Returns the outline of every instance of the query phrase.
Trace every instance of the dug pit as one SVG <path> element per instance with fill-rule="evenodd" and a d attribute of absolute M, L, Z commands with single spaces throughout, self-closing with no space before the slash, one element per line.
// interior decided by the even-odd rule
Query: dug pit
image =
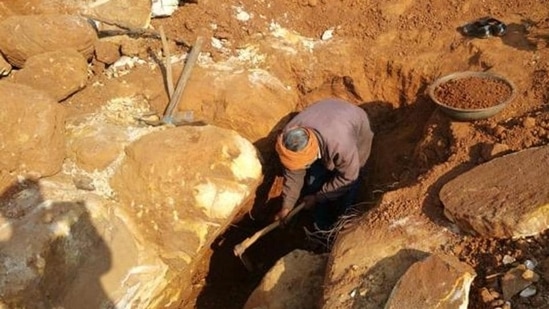
<path fill-rule="evenodd" d="M 412 265 L 432 253 L 445 253 L 472 267 L 476 273 L 470 292 L 468 308 L 493 309 L 510 302 L 513 309 L 542 308 L 548 303 L 549 238 L 546 232 L 520 239 L 501 239 L 477 237 L 464 233 L 445 215 L 439 192 L 446 183 L 479 165 L 504 155 L 530 148 L 546 146 L 549 141 L 549 99 L 548 9 L 545 1 L 488 0 L 483 2 L 394 1 L 373 3 L 349 0 L 335 2 L 287 0 L 265 3 L 250 0 L 184 2 L 171 16 L 152 20 L 154 29 L 164 28 L 174 55 L 174 76 L 180 76 L 183 55 L 189 51 L 189 46 L 199 35 L 209 38 L 182 98 L 181 111 L 192 110 L 195 118 L 216 127 L 233 130 L 251 142 L 260 152 L 263 179 L 247 206 L 253 210 L 231 225 L 207 247 L 194 272 L 191 286 L 175 280 L 165 288 L 175 295 L 191 294 L 187 297 L 170 299 L 170 308 L 241 308 L 267 272 L 280 258 L 297 249 L 329 254 L 320 300 L 309 307 L 332 308 L 382 308 L 387 302 L 396 283 Z M 355 217 L 343 228 L 328 248 L 312 246 L 301 227 L 308 225 L 308 213 L 303 213 L 291 225 L 268 234 L 245 252 L 255 268 L 250 272 L 233 253 L 234 246 L 270 222 L 280 202 L 280 166 L 273 152 L 273 142 L 278 129 L 298 111 L 325 97 L 339 97 L 359 106 L 369 114 L 376 135 Z M 154 56 L 161 54 L 162 45 L 158 39 L 137 34 L 126 35 L 113 50 L 117 58 L 122 51 L 129 59 L 122 70 L 93 58 L 86 87 L 61 102 L 71 121 L 89 113 L 97 115 L 113 98 L 132 97 L 134 102 L 146 103 L 159 115 L 168 103 L 163 68 Z M 507 77 L 517 86 L 519 95 L 506 109 L 488 119 L 458 123 L 443 113 L 426 94 L 427 87 L 440 76 L 461 71 L 494 72 Z M 538 291 L 533 296 L 504 298 L 501 278 L 510 270 L 526 261 L 537 261 L 534 271 L 541 276 L 532 286 Z M 84 153 L 69 147 L 71 156 L 108 163 L 127 145 L 110 143 L 126 136 L 124 130 L 103 140 L 94 140 L 95 131 L 86 131 Z M 509 25 L 507 35 L 483 40 L 465 37 L 455 28 L 482 15 L 493 15 Z M 507 90 L 469 80 L 467 95 L 495 102 Z M 117 265 L 129 264 L 140 252 L 137 247 L 121 252 L 102 252 L 114 258 L 111 270 L 118 271 Z M 138 283 L 166 283 L 163 276 L 150 276 Z M 4 127 L 7 137 L 19 137 L 16 124 Z M 97 279 L 109 268 L 102 264 L 91 274 Z M 121 248 L 128 246 L 131 235 L 116 239 Z M 84 190 L 94 190 L 87 179 L 82 179 Z M 179 155 L 184 145 L 179 139 L 178 148 L 170 150 Z M 201 161 L 201 152 L 191 154 L 195 163 Z M 140 134 L 146 135 L 157 129 L 141 128 Z M 141 144 L 143 157 L 148 157 L 147 145 Z M 237 153 L 230 149 L 222 153 L 230 157 Z M 131 179 L 118 185 L 131 188 Z M 177 216 L 166 212 L 166 222 Z M 6 215 L 18 218 L 18 209 Z M 196 166 L 180 158 L 181 165 Z M 119 110 L 111 110 L 121 122 Z M 189 135 L 188 141 L 196 140 L 198 135 Z M 129 138 L 140 138 L 132 130 Z M 180 251 L 168 250 L 167 255 Z"/>

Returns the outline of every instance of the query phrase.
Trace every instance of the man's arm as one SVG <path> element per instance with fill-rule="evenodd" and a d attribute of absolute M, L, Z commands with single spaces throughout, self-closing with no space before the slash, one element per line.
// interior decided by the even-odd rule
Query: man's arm
<path fill-rule="evenodd" d="M 320 191 L 316 195 L 317 201 L 322 202 L 335 199 L 347 192 L 354 181 L 358 179 L 361 166 L 359 160 L 358 152 L 355 146 L 355 148 L 349 151 L 337 153 L 334 157 L 334 163 L 336 171 L 334 177 L 325 183 Z"/>
<path fill-rule="evenodd" d="M 282 192 L 283 202 L 282 207 L 284 208 L 293 209 L 299 198 L 303 186 L 306 173 L 306 169 L 293 171 L 284 168 L 284 183 Z"/>

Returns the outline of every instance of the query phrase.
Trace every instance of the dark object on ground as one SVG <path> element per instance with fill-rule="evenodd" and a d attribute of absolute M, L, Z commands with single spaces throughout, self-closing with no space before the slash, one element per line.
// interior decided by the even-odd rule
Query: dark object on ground
<path fill-rule="evenodd" d="M 460 31 L 463 35 L 480 38 L 487 38 L 493 36 L 502 36 L 506 33 L 507 27 L 504 23 L 494 18 L 489 17 L 485 17 L 472 22 L 467 24 L 461 27 Z"/>
<path fill-rule="evenodd" d="M 493 73 L 485 72 L 476 72 L 469 71 L 453 73 L 445 76 L 438 79 L 429 86 L 427 90 L 429 96 L 440 107 L 444 113 L 458 120 L 476 120 L 488 118 L 498 113 L 514 99 L 516 95 L 516 88 L 513 83 L 506 78 Z"/>

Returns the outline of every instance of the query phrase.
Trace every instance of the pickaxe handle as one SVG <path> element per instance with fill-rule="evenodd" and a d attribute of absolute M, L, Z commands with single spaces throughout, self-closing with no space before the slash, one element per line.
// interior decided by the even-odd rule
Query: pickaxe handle
<path fill-rule="evenodd" d="M 260 238 L 267 234 L 277 227 L 281 224 L 281 220 L 277 220 L 265 227 L 235 246 L 233 250 L 234 254 L 241 257 L 244 252 Z M 288 221 L 305 207 L 305 203 L 301 203 L 296 207 L 288 214 L 284 220 Z"/>
<path fill-rule="evenodd" d="M 180 76 L 177 83 L 176 87 L 165 112 L 162 121 L 165 123 L 172 123 L 173 119 L 173 113 L 180 101 L 183 91 L 190 76 L 193 68 L 198 59 L 204 39 L 203 37 L 199 36 L 196 41 L 192 49 L 188 55 L 183 71 Z"/>

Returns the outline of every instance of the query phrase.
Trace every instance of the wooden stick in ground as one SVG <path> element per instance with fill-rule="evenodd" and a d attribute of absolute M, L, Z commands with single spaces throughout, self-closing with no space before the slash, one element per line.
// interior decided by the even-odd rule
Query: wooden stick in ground
<path fill-rule="evenodd" d="M 183 71 L 179 78 L 174 92 L 171 98 L 168 106 L 164 114 L 163 121 L 165 123 L 173 123 L 173 113 L 179 103 L 181 97 L 183 93 L 183 91 L 190 76 L 192 69 L 197 61 L 204 40 L 203 37 L 198 37 L 190 53 L 187 58 Z"/>
<path fill-rule="evenodd" d="M 234 247 L 233 252 L 236 256 L 242 257 L 242 255 L 245 251 L 248 248 L 252 245 L 259 239 L 270 232 L 276 228 L 282 223 L 278 220 L 260 230 L 250 237 L 245 239 L 244 241 L 238 244 Z M 304 208 L 305 204 L 301 203 L 290 212 L 284 220 L 288 221 L 299 212 Z"/>
<path fill-rule="evenodd" d="M 163 27 L 164 26 L 160 26 L 159 30 L 161 38 L 163 53 L 166 72 L 166 80 L 168 93 L 168 97 L 170 100 L 173 96 L 174 90 L 173 81 L 173 77 L 171 61 L 171 55 L 170 53 L 168 44 Z"/>

